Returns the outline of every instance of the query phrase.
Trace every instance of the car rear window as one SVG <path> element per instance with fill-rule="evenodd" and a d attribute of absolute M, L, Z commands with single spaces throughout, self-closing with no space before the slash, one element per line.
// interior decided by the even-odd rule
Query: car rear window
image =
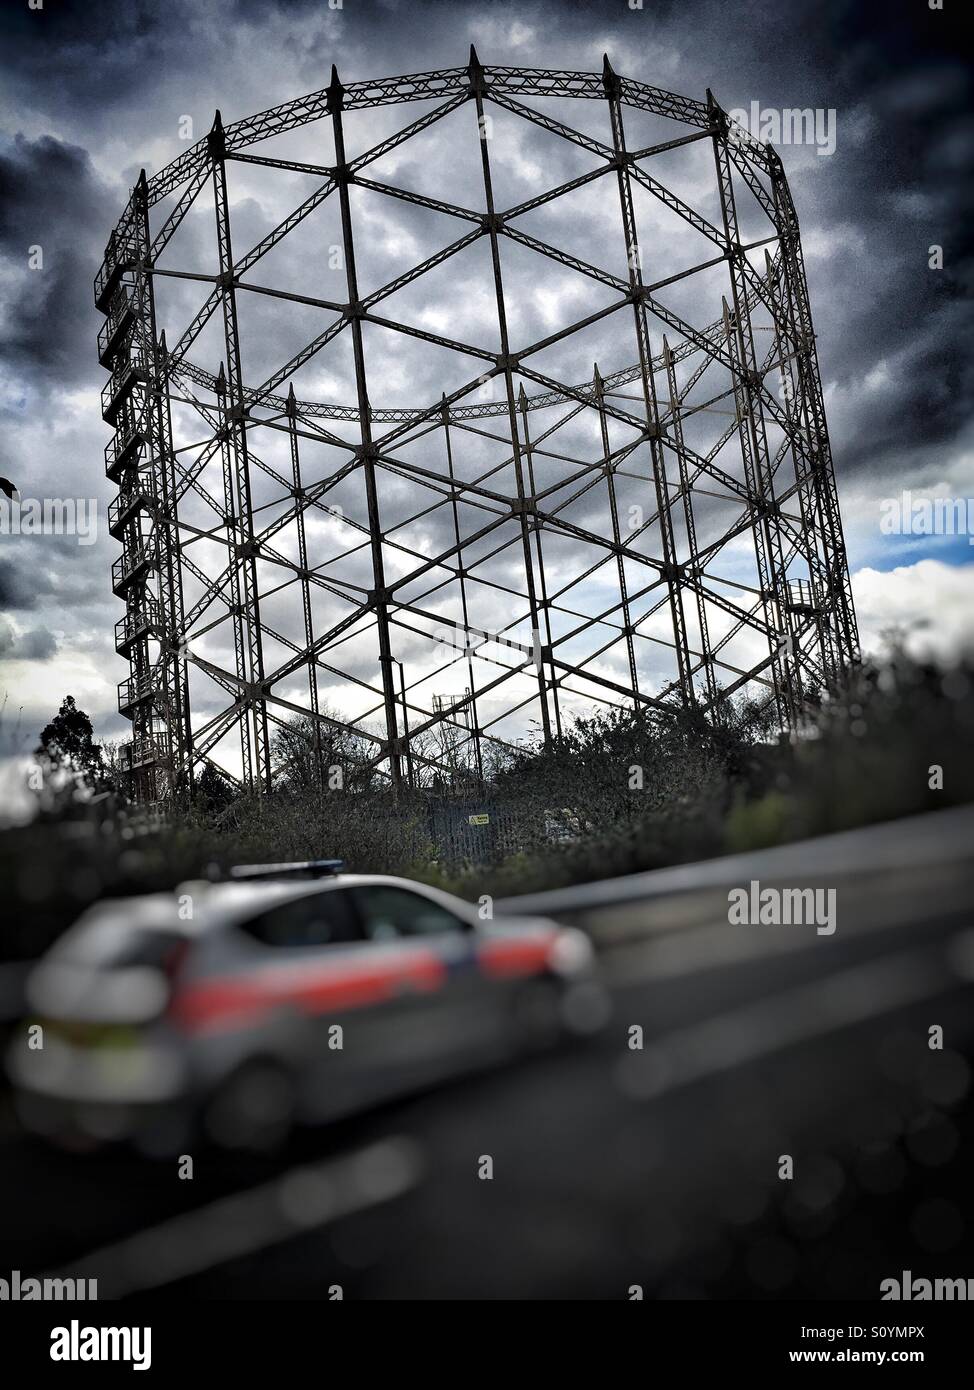
<path fill-rule="evenodd" d="M 55 945 L 50 955 L 60 963 L 111 968 L 163 965 L 186 937 L 174 927 L 137 924 L 128 914 L 120 913 L 99 919 L 81 920 Z"/>

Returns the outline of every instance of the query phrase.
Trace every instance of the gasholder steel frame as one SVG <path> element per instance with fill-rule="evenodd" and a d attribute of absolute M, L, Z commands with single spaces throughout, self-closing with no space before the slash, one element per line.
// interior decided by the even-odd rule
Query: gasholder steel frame
<path fill-rule="evenodd" d="M 468 774 L 483 778 L 485 749 L 508 741 L 496 731 L 506 683 L 524 673 L 533 680 L 529 697 L 509 695 L 502 716 L 532 708 L 546 742 L 561 732 L 573 679 L 606 705 L 665 710 L 695 705 L 713 715 L 739 690 L 764 692 L 783 727 L 796 725 L 810 690 L 827 690 L 860 655 L 797 218 L 780 158 L 734 125 L 709 92 L 704 103 L 616 75 L 606 58 L 602 74 L 482 66 L 473 49 L 466 67 L 342 86 L 334 69 L 328 88 L 224 127 L 218 112 L 209 135 L 149 179 L 143 172 L 111 237 L 94 287 L 106 319 L 99 335 L 99 360 L 112 372 L 103 394 L 103 415 L 116 431 L 106 451 L 106 472 L 120 487 L 108 520 L 124 551 L 113 567 L 113 589 L 126 601 L 115 644 L 131 666 L 118 698 L 134 729 L 126 754 L 135 801 L 154 805 L 191 792 L 195 773 L 232 738 L 239 741 L 238 781 L 261 794 L 275 784 L 270 727 L 302 714 L 314 731 L 349 730 L 369 749 L 369 762 L 394 785 L 436 775 L 455 780 L 459 756 Z M 346 284 L 343 302 L 303 298 L 338 317 L 259 386 L 243 379 L 239 296 L 254 288 L 286 305 L 295 295 L 248 282 L 248 271 L 332 196 L 339 204 Z M 488 244 L 500 351 L 477 348 L 377 314 L 378 303 L 482 238 Z M 465 222 L 465 235 L 367 297 L 358 288 L 351 190 L 359 186 Z M 366 167 L 469 102 L 476 112 L 484 207 L 478 212 L 365 177 Z M 511 344 L 502 247 L 513 241 L 612 290 L 608 308 L 526 347 Z M 480 359 L 478 377 L 418 408 L 371 406 L 363 330 L 369 322 Z M 591 172 L 507 210 L 496 208 L 486 112 L 492 106 L 582 148 L 597 161 Z M 517 218 L 602 177 L 615 184 L 625 238 L 626 274 L 614 275 L 522 231 Z M 430 673 L 409 673 L 393 653 L 393 629 L 443 617 L 400 597 L 408 582 L 441 572 L 461 609 L 463 694 L 430 699 L 415 692 Z M 551 488 L 539 491 L 534 468 L 555 429 L 531 430 L 531 415 L 559 406 L 598 417 L 599 456 L 577 463 L 583 488 L 605 484 L 608 517 L 596 531 L 566 520 Z M 205 299 L 175 343 L 157 331 L 156 293 L 161 255 L 205 187 L 214 197 L 219 272 L 182 275 L 209 285 Z M 327 575 L 310 552 L 305 520 L 339 481 L 356 472 L 364 483 L 372 583 L 365 595 Z M 509 642 L 510 664 L 484 655 L 491 635 L 470 626 L 467 597 L 484 561 L 474 552 L 483 535 L 509 524 L 522 578 L 508 594 L 523 604 L 532 643 Z M 320 175 L 313 193 L 242 257 L 234 252 L 226 170 L 235 162 Z M 384 469 L 431 491 L 452 518 L 448 545 L 434 557 L 400 544 L 417 564 L 405 577 L 389 579 L 378 478 Z M 631 315 L 636 363 L 579 385 L 560 381 L 532 366 L 531 355 L 620 310 Z M 644 281 L 634 193 L 639 188 L 712 243 L 713 256 L 655 285 Z M 321 708 L 319 678 L 336 643 L 372 628 L 377 650 L 374 718 L 345 719 Z M 649 172 L 654 155 L 702 141 L 712 144 L 721 223 L 710 222 Z M 593 617 L 570 608 L 545 567 L 545 537 L 577 541 L 583 578 L 607 563 L 616 578 L 619 600 Z M 297 399 L 290 377 L 341 333 L 351 338 L 357 400 L 339 405 Z M 494 494 L 487 475 L 470 481 L 455 467 L 463 431 L 483 431 L 491 418 L 503 421 L 514 495 Z M 720 264 L 728 269 L 721 316 L 702 330 L 662 303 L 658 289 Z M 345 157 L 344 119 L 347 112 L 418 101 L 435 102 L 416 120 L 355 159 Z M 331 123 L 336 162 L 322 167 L 246 152 L 248 146 L 320 119 Z M 269 559 L 286 571 L 302 602 L 299 641 L 271 627 L 263 615 L 259 562 Z M 181 505 L 191 489 L 212 507 L 227 561 L 215 575 L 196 566 Z M 673 679 L 651 694 L 636 649 L 649 621 L 662 611 L 672 632 Z M 556 96 L 605 103 L 612 142 L 585 136 L 528 102 Z M 650 519 L 624 533 L 616 491 L 624 469 L 638 456 L 646 460 Z M 743 536 L 753 545 L 757 587 L 734 595 L 709 573 L 716 556 Z M 624 648 L 625 675 L 617 680 L 600 660 L 604 645 L 582 660 L 566 658 L 566 643 L 608 623 Z M 691 130 L 638 151 L 626 148 L 626 108 L 668 118 Z M 232 667 L 194 655 L 192 642 L 214 608 L 233 635 Z M 734 521 L 704 544 L 697 539 L 699 497 L 715 488 L 738 505 Z M 345 454 L 335 473 L 308 486 L 301 481 L 303 441 L 325 441 Z M 193 405 L 207 432 L 194 458 L 173 447 L 172 407 L 176 401 Z M 441 432 L 447 469 L 417 470 L 395 451 L 429 429 Z M 724 403 L 731 421 L 705 455 L 686 443 L 687 421 Z M 255 471 L 275 480 L 292 503 L 271 525 L 260 527 L 252 496 Z M 214 375 L 187 355 L 210 318 L 222 319 L 225 357 Z M 282 475 L 256 455 L 252 436 L 262 428 L 288 431 L 291 473 Z M 747 188 L 771 225 L 768 237 L 743 243 L 735 188 Z M 221 694 L 222 709 L 194 718 L 189 671 L 194 664 Z M 350 609 L 324 632 L 315 628 L 313 596 L 323 588 Z M 760 638 L 761 654 L 743 670 L 727 658 L 728 642 L 743 630 Z M 730 385 L 700 406 L 687 399 L 710 367 L 722 368 Z M 469 500 L 495 516 L 472 536 L 462 531 L 458 506 Z M 278 688 L 300 670 L 307 676 L 307 700 L 285 699 Z M 273 548 L 273 535 L 294 524 L 297 558 Z M 499 384 L 502 398 L 487 403 L 464 399 L 487 380 Z M 770 317 L 771 346 L 757 353 L 755 316 Z M 271 638 L 292 653 L 270 670 L 264 649 Z M 198 486 L 206 467 L 222 479 L 216 495 Z M 734 440 L 740 468 L 725 470 L 719 456 Z M 658 554 L 635 548 L 652 526 L 658 533 Z M 163 221 L 153 227 L 152 209 L 178 194 Z M 634 430 L 634 439 L 613 448 L 609 431 Z M 650 315 L 668 329 L 654 352 Z M 337 435 L 323 421 L 351 424 L 354 440 Z M 561 634 L 552 621 L 567 614 L 582 621 Z M 716 614 L 731 624 L 716 641 L 709 635 Z M 636 566 L 650 581 L 633 593 Z M 676 369 L 686 361 L 693 369 L 680 385 Z M 748 255 L 763 248 L 763 274 Z M 186 600 L 188 575 L 201 592 Z"/>

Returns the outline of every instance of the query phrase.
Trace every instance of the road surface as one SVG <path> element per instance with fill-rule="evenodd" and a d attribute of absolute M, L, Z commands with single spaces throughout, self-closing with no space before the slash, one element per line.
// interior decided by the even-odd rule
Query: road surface
<path fill-rule="evenodd" d="M 0 1148 L 0 1269 L 99 1278 L 99 1296 L 320 1298 L 543 1298 L 626 1299 L 638 1288 L 648 1298 L 879 1298 L 879 1281 L 909 1268 L 917 1276 L 974 1277 L 974 1210 L 967 1179 L 974 1147 L 970 1092 L 974 1045 L 974 915 L 971 906 L 974 811 L 964 809 L 757 854 L 536 898 L 530 906 L 585 925 L 599 943 L 613 1014 L 599 1035 L 297 1138 L 282 1157 L 255 1161 L 196 1153 L 192 1180 L 179 1179 L 176 1161 L 150 1161 L 125 1152 L 63 1154 L 20 1136 L 5 1105 Z M 730 885 L 771 884 L 835 888 L 835 932 L 821 935 L 813 925 L 730 926 L 726 917 Z"/>

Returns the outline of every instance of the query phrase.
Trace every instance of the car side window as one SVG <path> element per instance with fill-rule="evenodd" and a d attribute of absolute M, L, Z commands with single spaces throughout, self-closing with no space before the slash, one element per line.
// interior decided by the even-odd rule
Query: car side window
<path fill-rule="evenodd" d="M 245 932 L 267 945 L 279 947 L 304 947 L 348 943 L 361 938 L 347 893 L 339 889 L 332 889 L 285 902 L 240 924 Z"/>
<path fill-rule="evenodd" d="M 356 889 L 356 903 L 366 936 L 372 940 L 385 940 L 467 930 L 467 924 L 439 904 L 419 894 L 394 887 L 378 885 Z"/>

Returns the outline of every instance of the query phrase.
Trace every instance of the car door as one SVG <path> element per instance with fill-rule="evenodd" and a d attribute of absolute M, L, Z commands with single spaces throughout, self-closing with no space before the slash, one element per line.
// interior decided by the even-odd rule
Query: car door
<path fill-rule="evenodd" d="M 263 1027 L 255 1023 L 250 1046 L 259 1048 L 269 1041 L 287 1046 L 302 1080 L 302 1108 L 309 1117 L 322 1118 L 358 1109 L 385 1094 L 388 1088 L 381 1056 L 381 1021 L 398 995 L 393 962 L 377 958 L 374 946 L 364 935 L 355 905 L 346 889 L 334 886 L 291 898 L 238 923 L 238 927 L 260 948 L 249 957 L 248 974 L 265 1005 Z"/>
<path fill-rule="evenodd" d="M 398 963 L 400 986 L 397 1009 L 389 1011 L 390 1032 L 385 1045 L 390 1067 L 403 1079 L 441 1076 L 462 1068 L 478 1055 L 496 1047 L 499 1023 L 497 1005 L 479 970 L 474 928 L 433 898 L 394 884 L 379 883 L 351 888 L 362 934 L 379 950 L 389 950 Z"/>
<path fill-rule="evenodd" d="M 472 934 L 467 924 L 430 898 L 393 885 L 377 884 L 350 888 L 334 886 L 278 904 L 242 923 L 247 934 L 262 944 L 260 971 L 276 1008 L 267 1026 L 288 1031 L 301 1053 L 305 1112 L 321 1116 L 343 1113 L 423 1085 L 460 1067 L 479 1037 L 475 987 L 479 978 Z"/>

